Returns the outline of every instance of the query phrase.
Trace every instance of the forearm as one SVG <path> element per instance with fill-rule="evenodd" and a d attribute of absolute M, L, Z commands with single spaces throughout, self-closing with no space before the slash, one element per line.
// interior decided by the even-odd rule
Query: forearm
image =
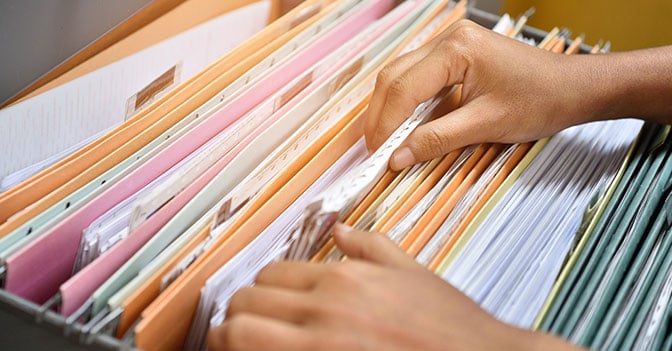
<path fill-rule="evenodd" d="M 569 124 L 575 124 L 588 121 L 629 117 L 643 118 L 648 121 L 666 124 L 672 123 L 672 46 L 603 55 L 578 55 L 564 59 L 561 66 L 568 81 L 567 87 L 569 96 L 567 102 L 575 102 L 577 110 Z"/>

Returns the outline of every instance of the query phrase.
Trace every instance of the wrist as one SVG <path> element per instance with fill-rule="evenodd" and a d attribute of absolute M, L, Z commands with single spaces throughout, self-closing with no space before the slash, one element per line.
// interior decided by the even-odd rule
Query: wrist
<path fill-rule="evenodd" d="M 619 87 L 612 76 L 614 68 L 604 63 L 606 55 L 592 54 L 594 55 L 563 55 L 558 66 L 561 72 L 563 84 L 562 93 L 563 102 L 567 108 L 566 125 L 570 126 L 594 121 L 611 119 L 619 117 L 618 109 L 614 104 L 624 92 L 620 90 L 624 87 Z"/>
<path fill-rule="evenodd" d="M 637 117 L 656 122 L 668 122 L 672 109 L 668 99 L 672 93 L 672 87 L 669 83 L 672 78 L 672 72 L 669 68 L 672 55 L 672 49 L 668 47 L 612 54 L 574 55 L 565 58 L 563 65 L 567 75 L 570 98 L 567 100 L 575 102 L 576 110 L 572 123 L 577 124 L 591 121 L 613 119 L 627 117 Z"/>

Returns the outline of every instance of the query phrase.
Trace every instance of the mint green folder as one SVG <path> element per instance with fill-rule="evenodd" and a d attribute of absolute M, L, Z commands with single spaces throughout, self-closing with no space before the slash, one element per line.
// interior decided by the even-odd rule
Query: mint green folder
<path fill-rule="evenodd" d="M 589 302 L 598 291 L 598 287 L 605 277 L 609 277 L 609 265 L 624 239 L 629 242 L 637 239 L 642 227 L 649 223 L 644 220 L 636 218 L 637 214 L 650 214 L 649 207 L 640 210 L 641 206 L 649 206 L 658 201 L 646 201 L 657 195 L 650 184 L 661 178 L 659 174 L 662 166 L 669 158 L 669 147 L 663 150 L 653 151 L 653 157 L 647 157 L 637 179 L 638 181 L 631 185 L 626 192 L 626 199 L 618 205 L 621 211 L 617 210 L 616 215 L 607 228 L 600 233 L 601 241 L 597 251 L 593 254 L 586 267 L 584 274 L 577 287 L 574 288 L 569 300 L 571 304 L 561 332 L 562 336 L 567 337 L 571 335 L 573 341 L 585 340 L 581 331 L 574 332 L 584 312 L 589 306 Z M 631 238 L 627 236 L 632 226 L 636 226 L 636 232 L 632 233 Z M 626 247 L 624 255 L 630 258 L 632 250 Z M 664 171 L 672 171 L 672 167 L 667 166 Z M 610 296 L 614 289 L 610 289 L 606 296 Z M 663 179 L 669 179 L 669 172 L 667 176 Z M 631 197 L 627 196 L 634 193 Z M 576 333 L 580 333 L 577 337 Z"/>
<path fill-rule="evenodd" d="M 634 292 L 629 300 L 633 301 L 625 306 L 627 307 L 622 316 L 612 329 L 608 338 L 605 342 L 604 349 L 611 350 L 632 349 L 636 341 L 638 334 L 641 334 L 646 319 L 655 305 L 656 296 L 662 288 L 666 276 L 669 272 L 672 265 L 672 230 L 667 222 L 666 227 L 660 232 L 658 239 L 661 243 L 660 248 L 652 258 L 654 263 L 648 272 L 643 272 L 644 284 L 641 284 L 641 288 Z"/>
<path fill-rule="evenodd" d="M 643 128 L 642 136 L 629 164 L 608 205 L 576 262 L 575 267 L 568 275 L 540 326 L 539 330 L 548 331 L 558 334 L 563 326 L 567 312 L 565 307 L 570 305 L 569 299 L 571 295 L 583 274 L 585 265 L 599 244 L 607 240 L 599 235 L 615 216 L 616 211 L 620 209 L 620 205 L 626 199 L 626 193 L 632 183 L 637 181 L 636 176 L 638 172 L 645 160 L 644 156 L 650 145 L 655 133 L 655 128 L 651 125 L 647 125 Z"/>
<path fill-rule="evenodd" d="M 586 322 L 578 338 L 578 343 L 595 347 L 602 347 L 619 314 L 627 313 L 628 304 L 627 297 L 636 298 L 637 294 L 633 289 L 639 288 L 641 293 L 641 285 L 646 284 L 645 279 L 652 266 L 660 266 L 660 259 L 656 263 L 657 252 L 662 243 L 661 233 L 665 221 L 664 216 L 654 216 L 655 222 L 652 227 L 648 227 L 650 216 L 636 216 L 640 223 L 645 223 L 644 229 L 638 230 L 634 225 L 632 233 L 628 233 L 628 238 L 623 244 L 619 251 L 623 254 L 613 259 L 609 269 L 613 273 L 603 278 L 597 291 L 604 291 L 593 296 L 594 307 L 588 308 Z M 654 211 L 660 208 L 657 204 L 646 209 Z M 627 254 L 637 254 L 631 261 Z"/>

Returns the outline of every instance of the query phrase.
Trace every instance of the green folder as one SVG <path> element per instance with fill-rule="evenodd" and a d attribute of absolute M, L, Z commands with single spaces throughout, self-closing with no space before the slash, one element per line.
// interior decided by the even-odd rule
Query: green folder
<path fill-rule="evenodd" d="M 648 206 L 640 211 L 641 206 L 650 205 L 651 201 L 647 201 L 651 196 L 656 197 L 649 184 L 660 178 L 659 173 L 663 164 L 669 157 L 669 148 L 665 148 L 664 152 L 653 151 L 653 157 L 647 157 L 635 183 L 626 191 L 626 199 L 619 206 L 613 220 L 604 231 L 600 232 L 600 236 L 607 240 L 600 240 L 598 247 L 588 262 L 582 278 L 570 296 L 569 303 L 570 309 L 564 320 L 564 325 L 560 332 L 562 336 L 567 337 L 573 333 L 583 314 L 604 276 L 607 272 L 608 266 L 623 240 L 631 241 L 638 237 L 636 233 L 632 234 L 636 238 L 630 239 L 627 235 L 634 224 L 638 229 L 648 224 L 644 221 L 636 221 L 636 214 L 649 213 Z M 580 335 L 579 339 L 584 340 Z M 667 168 L 672 170 L 672 166 Z"/>
<path fill-rule="evenodd" d="M 631 160 L 630 164 L 623 175 L 623 179 L 619 184 L 602 216 L 598 222 L 593 233 L 588 239 L 575 264 L 575 269 L 570 272 L 566 278 L 565 282 L 559 291 L 547 314 L 540 326 L 539 330 L 549 331 L 558 334 L 563 326 L 567 312 L 566 306 L 570 305 L 569 299 L 580 279 L 584 274 L 584 268 L 588 260 L 592 255 L 598 245 L 607 240 L 600 235 L 606 226 L 610 224 L 614 217 L 617 210 L 622 210 L 619 205 L 629 200 L 626 193 L 632 183 L 638 180 L 636 176 L 639 170 L 645 162 L 646 158 L 644 157 L 651 143 L 656 132 L 655 128 L 651 125 L 646 125 L 643 129 L 641 138 Z M 630 198 L 635 194 L 630 194 Z"/>
<path fill-rule="evenodd" d="M 610 338 L 606 340 L 604 348 L 608 350 L 632 349 L 635 342 L 638 336 L 645 327 L 644 323 L 655 304 L 656 297 L 662 288 L 663 284 L 672 264 L 672 231 L 667 223 L 667 228 L 664 228 L 659 238 L 662 238 L 662 243 L 660 249 L 653 260 L 657 263 L 644 277 L 648 284 L 642 284 L 641 289 L 632 296 L 633 303 L 628 305 L 628 310 L 624 311 L 622 322 L 616 324 L 610 334 Z"/>
<path fill-rule="evenodd" d="M 585 322 L 581 329 L 577 330 L 575 340 L 580 344 L 595 347 L 601 347 L 604 343 L 607 336 L 619 313 L 623 313 L 628 298 L 627 294 L 632 294 L 632 289 L 638 286 L 637 281 L 642 279 L 655 263 L 656 248 L 661 245 L 659 238 L 665 221 L 663 216 L 657 216 L 653 228 L 648 225 L 650 221 L 639 213 L 637 217 L 638 223 L 644 223 L 644 229 L 637 225 L 630 227 L 633 229 L 622 244 L 618 255 L 611 260 L 609 269 L 612 273 L 602 278 L 597 294 L 593 295 L 591 306 L 586 312 Z M 660 207 L 656 206 L 643 206 L 642 212 L 654 211 Z"/>
<path fill-rule="evenodd" d="M 672 262 L 672 234 L 669 229 L 672 218 L 672 200 L 667 198 L 672 186 L 672 140 L 668 138 L 670 127 L 646 125 L 633 156 L 593 232 L 589 233 L 582 250 L 576 253 L 575 263 L 568 273 L 540 324 L 540 329 L 560 335 L 578 344 L 601 349 L 630 349 L 636 345 L 642 346 L 641 336 L 657 300 Z M 648 332 L 647 347 L 653 346 L 657 349 L 672 342 L 668 336 L 669 310 L 672 304 L 668 304 L 664 320 L 649 328 L 655 328 L 655 338 L 651 339 L 651 331 Z"/>

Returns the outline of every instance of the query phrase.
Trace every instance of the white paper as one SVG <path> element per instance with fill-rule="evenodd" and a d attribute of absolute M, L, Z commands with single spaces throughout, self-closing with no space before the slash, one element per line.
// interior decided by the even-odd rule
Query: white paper
<path fill-rule="evenodd" d="M 594 123 L 570 128 L 553 137 L 546 146 L 537 156 L 483 222 L 469 242 L 461 250 L 442 276 L 473 299 L 489 312 L 502 321 L 526 328 L 531 326 L 540 310 L 570 249 L 586 208 L 597 191 L 606 187 L 616 174 L 627 152 L 638 134 L 641 121 L 621 120 Z"/>
<path fill-rule="evenodd" d="M 0 178 L 21 169 L 44 160 L 106 129 L 120 124 L 125 120 L 127 102 L 129 98 L 140 91 L 172 67 L 178 65 L 181 72 L 176 84 L 194 75 L 265 26 L 270 4 L 269 0 L 257 2 L 209 21 L 121 60 L 44 93 L 0 111 L 0 120 L 3 126 L 0 130 L 0 149 L 5 156 L 0 163 Z"/>

